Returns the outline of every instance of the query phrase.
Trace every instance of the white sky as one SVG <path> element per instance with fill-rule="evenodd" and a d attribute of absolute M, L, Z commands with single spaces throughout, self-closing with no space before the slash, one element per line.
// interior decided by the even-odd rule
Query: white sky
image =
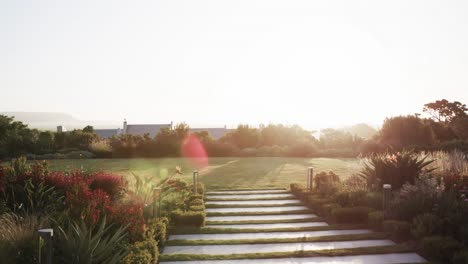
<path fill-rule="evenodd" d="M 306 127 L 338 126 L 361 122 L 380 123 L 388 116 L 421 112 L 424 103 L 444 98 L 468 103 L 468 1 L 378 1 L 246 0 L 84 1 L 14 1 L 0 0 L 0 111 L 32 111 L 65 112 L 86 120 L 121 120 L 126 117 L 130 123 L 184 121 L 190 124 L 218 125 L 244 123 L 257 124 L 270 122 L 302 125 Z"/>

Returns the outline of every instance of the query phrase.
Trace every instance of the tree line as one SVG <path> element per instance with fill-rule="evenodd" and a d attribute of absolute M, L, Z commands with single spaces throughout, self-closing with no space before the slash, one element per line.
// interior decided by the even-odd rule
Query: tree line
<path fill-rule="evenodd" d="M 466 105 L 456 101 L 452 102 L 443 99 L 423 105 L 423 111 L 430 117 L 424 118 L 419 114 L 386 118 L 379 132 L 365 124 L 360 124 L 348 129 L 334 129 L 330 128 L 321 130 L 319 136 L 313 136 L 314 131 L 308 131 L 297 125 L 287 126 L 280 124 L 262 125 L 258 127 L 241 124 L 221 138 L 216 140 L 206 131 L 195 133 L 205 148 L 208 156 L 279 156 L 302 157 L 354 157 L 358 155 L 392 150 L 413 149 L 430 151 L 459 149 L 468 152 L 468 118 Z M 36 129 L 31 129 L 21 122 L 11 117 L 0 115 L 0 159 L 11 158 L 27 154 L 35 154 L 38 158 L 47 157 L 55 158 L 49 153 L 69 153 L 75 151 L 90 153 L 87 157 L 115 158 L 144 157 L 178 157 L 182 155 L 181 148 L 190 132 L 189 126 L 183 122 L 172 129 L 164 128 L 153 138 L 148 135 L 140 136 L 126 134 L 115 136 L 109 139 L 100 138 L 93 130 L 91 126 L 67 132 L 40 131 Z"/>

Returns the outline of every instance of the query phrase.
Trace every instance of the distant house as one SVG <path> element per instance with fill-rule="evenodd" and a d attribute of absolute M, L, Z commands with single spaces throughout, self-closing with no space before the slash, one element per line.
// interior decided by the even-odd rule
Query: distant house
<path fill-rule="evenodd" d="M 221 128 L 190 128 L 190 132 L 198 132 L 207 131 L 215 140 L 219 139 L 231 131 L 225 127 Z"/>
<path fill-rule="evenodd" d="M 110 138 L 114 136 L 125 135 L 125 134 L 142 136 L 148 133 L 150 137 L 153 138 L 164 128 L 173 129 L 173 123 L 165 124 L 128 124 L 125 119 L 123 123 L 123 128 L 111 129 L 94 129 L 94 132 L 102 138 Z M 214 139 L 218 139 L 222 137 L 230 131 L 230 130 L 225 127 L 221 128 L 190 128 L 190 132 L 200 132 L 205 131 L 209 132 Z M 57 132 L 62 132 L 67 130 L 62 126 L 57 126 Z"/>

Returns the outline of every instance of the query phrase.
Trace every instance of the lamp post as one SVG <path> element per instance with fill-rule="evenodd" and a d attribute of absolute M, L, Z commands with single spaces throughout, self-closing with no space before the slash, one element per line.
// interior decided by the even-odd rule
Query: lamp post
<path fill-rule="evenodd" d="M 383 207 L 384 217 L 385 219 L 388 213 L 387 211 L 389 202 L 390 202 L 391 196 L 391 192 L 392 188 L 391 184 L 383 184 Z"/>
<path fill-rule="evenodd" d="M 161 188 L 159 187 L 154 187 L 153 190 L 153 218 L 157 218 L 158 216 L 158 206 L 157 202 L 159 199 L 160 194 L 161 192 Z"/>
<path fill-rule="evenodd" d="M 46 264 L 52 264 L 53 246 L 52 241 L 53 233 L 53 229 L 49 228 L 47 229 L 39 229 L 38 231 L 40 240 L 43 239 L 46 241 L 47 248 L 46 259 Z M 39 263 L 42 263 L 41 250 L 41 248 L 40 247 L 39 254 Z"/>
<path fill-rule="evenodd" d="M 312 192 L 313 184 L 313 167 L 308 167 L 307 182 L 307 186 L 308 192 Z"/>

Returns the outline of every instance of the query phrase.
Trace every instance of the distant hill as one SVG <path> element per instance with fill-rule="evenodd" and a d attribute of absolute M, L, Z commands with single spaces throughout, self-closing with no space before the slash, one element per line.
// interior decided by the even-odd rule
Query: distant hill
<path fill-rule="evenodd" d="M 13 116 L 16 121 L 20 121 L 26 124 L 31 128 L 34 128 L 42 130 L 51 130 L 55 131 L 58 125 L 63 125 L 67 130 L 80 129 L 88 125 L 90 125 L 96 128 L 116 128 L 122 126 L 121 122 L 113 121 L 92 121 L 80 120 L 76 118 L 71 115 L 65 113 L 45 112 L 0 112 L 0 115 Z"/>

